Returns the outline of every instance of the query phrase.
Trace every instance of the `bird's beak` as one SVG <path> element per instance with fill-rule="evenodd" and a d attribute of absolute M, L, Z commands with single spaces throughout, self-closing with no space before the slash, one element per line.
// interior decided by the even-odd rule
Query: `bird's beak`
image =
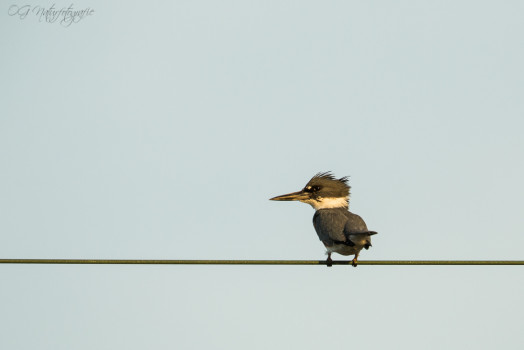
<path fill-rule="evenodd" d="M 297 191 L 299 192 L 295 192 L 283 195 L 270 198 L 270 200 L 281 201 L 298 201 L 305 200 L 310 198 L 308 194 L 302 191 Z"/>

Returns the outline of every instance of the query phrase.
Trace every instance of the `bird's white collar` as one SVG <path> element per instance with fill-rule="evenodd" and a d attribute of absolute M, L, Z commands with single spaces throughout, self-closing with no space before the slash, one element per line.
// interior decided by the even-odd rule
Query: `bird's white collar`
<path fill-rule="evenodd" d="M 344 197 L 335 198 L 331 197 L 325 198 L 320 197 L 316 199 L 315 200 L 311 199 L 300 201 L 309 204 L 316 210 L 322 209 L 343 208 L 347 208 L 348 206 L 348 197 L 342 198 Z"/>

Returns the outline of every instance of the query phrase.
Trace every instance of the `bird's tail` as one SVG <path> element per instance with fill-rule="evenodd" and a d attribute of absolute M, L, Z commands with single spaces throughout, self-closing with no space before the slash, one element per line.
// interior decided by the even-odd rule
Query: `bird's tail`
<path fill-rule="evenodd" d="M 365 232 L 350 232 L 349 235 L 366 235 L 371 236 L 379 233 L 375 231 L 367 231 Z"/>

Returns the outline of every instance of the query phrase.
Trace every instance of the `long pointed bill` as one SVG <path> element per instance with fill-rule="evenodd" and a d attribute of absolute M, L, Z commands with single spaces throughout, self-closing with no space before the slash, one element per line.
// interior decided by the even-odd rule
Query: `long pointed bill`
<path fill-rule="evenodd" d="M 308 194 L 302 191 L 297 191 L 299 192 L 295 192 L 283 195 L 270 198 L 270 200 L 281 201 L 296 201 L 305 200 L 309 198 Z"/>

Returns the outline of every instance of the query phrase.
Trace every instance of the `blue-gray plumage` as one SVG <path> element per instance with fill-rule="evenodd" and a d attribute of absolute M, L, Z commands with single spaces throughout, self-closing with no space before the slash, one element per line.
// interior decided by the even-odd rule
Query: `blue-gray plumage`
<path fill-rule="evenodd" d="M 368 249 L 371 245 L 371 236 L 377 233 L 373 231 L 368 231 L 367 227 L 363 219 L 359 216 L 348 211 L 349 197 L 349 191 L 350 187 L 347 183 L 347 177 L 337 179 L 329 172 L 316 174 L 306 185 L 301 191 L 271 198 L 271 200 L 288 201 L 292 201 L 296 200 L 309 204 L 316 209 L 313 219 L 313 224 L 319 238 L 324 244 L 328 253 L 327 265 L 331 267 L 331 253 L 335 252 L 344 255 L 355 255 L 352 262 L 353 266 L 357 266 L 358 256 L 362 248 Z"/>

